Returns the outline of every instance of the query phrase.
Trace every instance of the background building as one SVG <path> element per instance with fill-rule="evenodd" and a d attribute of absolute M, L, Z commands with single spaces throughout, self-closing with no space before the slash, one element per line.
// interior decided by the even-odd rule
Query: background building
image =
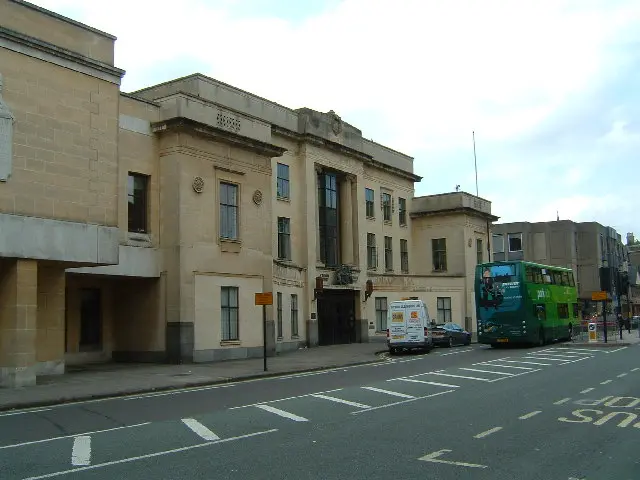
<path fill-rule="evenodd" d="M 596 222 L 583 222 L 579 223 L 568 220 L 531 223 L 521 222 L 498 224 L 493 225 L 493 244 L 492 253 L 494 261 L 511 260 L 526 260 L 551 265 L 561 266 L 573 269 L 584 313 L 596 312 L 600 304 L 591 301 L 592 292 L 600 290 L 600 279 L 599 268 L 605 266 L 613 267 L 617 271 L 625 268 L 627 257 L 626 248 L 623 244 L 621 236 L 612 228 L 603 226 Z M 619 306 L 618 296 L 614 295 L 612 306 Z"/>
<path fill-rule="evenodd" d="M 429 290 L 428 303 L 429 309 L 439 322 L 454 321 L 472 333 L 476 331 L 474 285 L 475 265 L 489 261 L 489 243 L 492 223 L 500 218 L 491 213 L 491 201 L 463 192 L 453 192 L 444 194 L 419 197 L 414 198 L 411 212 L 413 241 L 415 248 L 415 267 L 417 271 L 424 272 L 429 275 Z"/>

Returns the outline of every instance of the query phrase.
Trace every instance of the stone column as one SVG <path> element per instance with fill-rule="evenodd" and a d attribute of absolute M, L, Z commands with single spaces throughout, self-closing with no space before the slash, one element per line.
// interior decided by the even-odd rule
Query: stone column
<path fill-rule="evenodd" d="M 7 387 L 21 387 L 36 384 L 36 345 L 37 323 L 37 278 L 38 266 L 36 260 L 17 260 L 5 261 L 0 264 L 0 386 Z"/>
<path fill-rule="evenodd" d="M 354 265 L 354 260 L 353 250 L 354 244 L 352 194 L 352 184 L 353 180 L 350 176 L 346 176 L 340 183 L 339 198 L 339 218 L 340 232 L 341 254 L 341 264 Z"/>

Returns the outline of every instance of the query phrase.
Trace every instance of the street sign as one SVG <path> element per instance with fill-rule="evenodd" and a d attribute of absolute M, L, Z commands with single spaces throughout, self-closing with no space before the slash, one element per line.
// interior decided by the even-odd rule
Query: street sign
<path fill-rule="evenodd" d="M 607 292 L 605 291 L 599 291 L 597 292 L 592 292 L 592 301 L 606 301 L 607 299 Z"/>
<path fill-rule="evenodd" d="M 591 321 L 588 325 L 588 328 L 589 342 L 597 342 L 597 340 L 596 323 L 591 323 Z"/>
<path fill-rule="evenodd" d="M 272 305 L 273 303 L 273 296 L 272 292 L 263 292 L 261 293 L 256 293 L 255 296 L 255 305 L 258 306 Z"/>

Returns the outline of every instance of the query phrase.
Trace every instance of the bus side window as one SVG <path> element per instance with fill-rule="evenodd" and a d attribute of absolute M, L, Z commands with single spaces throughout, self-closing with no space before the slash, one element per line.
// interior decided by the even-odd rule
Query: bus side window
<path fill-rule="evenodd" d="M 574 287 L 575 287 L 574 276 L 573 272 L 569 272 L 568 274 L 569 278 L 569 286 Z"/>
<path fill-rule="evenodd" d="M 568 272 L 562 272 L 562 285 L 565 286 L 570 286 L 569 277 L 569 276 Z"/>
<path fill-rule="evenodd" d="M 534 279 L 535 283 L 542 284 L 543 282 L 542 278 L 541 269 L 539 268 L 535 268 L 533 269 Z"/>
<path fill-rule="evenodd" d="M 562 272 L 554 271 L 552 272 L 553 276 L 553 283 L 556 285 L 564 285 L 563 283 Z"/>
<path fill-rule="evenodd" d="M 526 282 L 533 283 L 534 281 L 534 277 L 533 268 L 530 266 L 526 266 L 526 271 L 525 269 L 526 275 Z"/>

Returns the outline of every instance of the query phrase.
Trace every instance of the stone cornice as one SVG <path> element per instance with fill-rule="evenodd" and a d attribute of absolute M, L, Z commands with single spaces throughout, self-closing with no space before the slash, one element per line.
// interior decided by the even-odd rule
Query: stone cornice
<path fill-rule="evenodd" d="M 117 38 L 113 35 L 69 18 L 52 11 L 46 9 L 27 1 L 21 0 L 9 0 L 12 2 L 27 8 L 31 9 L 55 19 L 83 29 L 112 40 L 117 40 Z"/>
<path fill-rule="evenodd" d="M 179 129 L 192 131 L 227 144 L 273 158 L 282 156 L 287 149 L 268 143 L 242 136 L 232 132 L 217 128 L 192 120 L 184 118 L 175 118 L 164 121 L 151 123 L 153 133 L 161 134 L 166 131 Z"/>
<path fill-rule="evenodd" d="M 497 221 L 500 217 L 496 216 L 492 214 L 479 211 L 469 207 L 455 207 L 457 208 L 446 209 L 442 209 L 434 211 L 411 212 L 409 216 L 413 219 L 422 217 L 433 216 L 447 216 L 453 214 L 465 214 L 485 219 L 492 221 Z"/>
<path fill-rule="evenodd" d="M 66 68 L 119 85 L 126 71 L 113 66 L 84 56 L 77 53 L 21 33 L 0 26 L 0 47 L 35 58 Z"/>
<path fill-rule="evenodd" d="M 354 158 L 374 167 L 388 172 L 414 182 L 420 182 L 422 177 L 388 165 L 376 160 L 371 156 L 367 154 L 321 137 L 307 133 L 302 134 L 297 132 L 292 131 L 276 125 L 272 125 L 272 133 L 277 134 L 298 142 L 307 142 L 313 145 L 323 147 L 340 154 Z"/>

